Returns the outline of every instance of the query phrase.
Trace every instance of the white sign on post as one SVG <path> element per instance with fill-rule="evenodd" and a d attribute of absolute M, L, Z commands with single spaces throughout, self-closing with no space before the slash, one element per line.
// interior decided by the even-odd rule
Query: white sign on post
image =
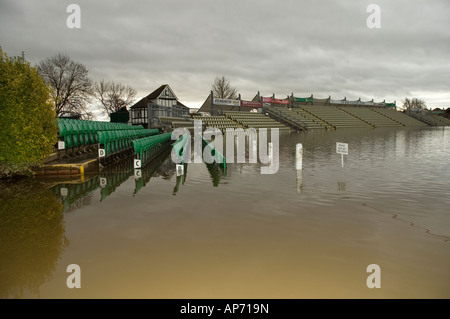
<path fill-rule="evenodd" d="M 105 153 L 106 155 L 105 150 L 106 149 L 98 149 L 99 155 L 99 157 L 105 157 Z"/>
<path fill-rule="evenodd" d="M 348 155 L 348 145 L 347 143 L 343 143 L 337 142 L 336 145 L 336 152 L 339 154 L 341 154 L 341 166 L 344 167 L 344 159 L 343 157 L 344 155 Z"/>
<path fill-rule="evenodd" d="M 177 176 L 185 175 L 184 174 L 184 165 L 177 164 L 176 166 L 176 170 Z"/>
<path fill-rule="evenodd" d="M 63 141 L 58 141 L 58 148 L 59 150 L 64 149 L 65 149 L 65 142 Z"/>
<path fill-rule="evenodd" d="M 346 143 L 341 143 L 337 142 L 336 145 L 336 152 L 339 154 L 348 155 L 348 144 Z"/>
<path fill-rule="evenodd" d="M 107 179 L 103 177 L 100 177 L 100 187 L 103 188 L 107 186 Z"/>
<path fill-rule="evenodd" d="M 137 159 L 135 159 L 134 162 L 134 168 L 137 169 L 141 168 L 141 160 Z"/>

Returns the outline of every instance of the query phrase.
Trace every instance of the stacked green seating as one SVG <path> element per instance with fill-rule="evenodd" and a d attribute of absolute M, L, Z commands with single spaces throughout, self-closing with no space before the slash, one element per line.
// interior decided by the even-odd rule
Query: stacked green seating
<path fill-rule="evenodd" d="M 69 149 L 73 148 L 98 144 L 99 142 L 97 132 L 104 131 L 133 131 L 143 129 L 143 126 L 131 126 L 124 123 L 116 123 L 97 121 L 82 120 L 61 118 L 58 119 L 59 137 L 60 140 L 65 142 L 65 149 Z"/>
<path fill-rule="evenodd" d="M 125 130 L 111 130 L 101 131 L 97 132 L 100 148 L 105 150 L 105 156 L 113 155 L 133 147 L 133 141 L 142 138 L 151 136 L 159 133 L 159 129 L 145 129 L 141 129 Z"/>
<path fill-rule="evenodd" d="M 136 159 L 140 159 L 143 166 L 152 159 L 163 149 L 163 147 L 169 144 L 171 140 L 172 132 L 167 132 L 169 133 L 165 133 L 137 139 L 132 140 L 132 144 L 134 148 L 135 156 Z"/>

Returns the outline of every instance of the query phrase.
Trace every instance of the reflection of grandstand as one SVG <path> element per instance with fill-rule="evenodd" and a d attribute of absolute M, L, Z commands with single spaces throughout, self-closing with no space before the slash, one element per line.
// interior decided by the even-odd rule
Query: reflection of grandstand
<path fill-rule="evenodd" d="M 131 158 L 124 161 L 120 162 L 101 171 L 100 177 L 101 197 L 101 202 L 105 199 L 110 195 L 123 183 L 131 176 L 133 175 L 133 161 Z"/>
<path fill-rule="evenodd" d="M 63 206 L 63 212 L 67 213 L 80 207 L 91 204 L 93 191 L 99 187 L 99 178 L 100 177 L 96 176 L 84 182 L 78 181 L 66 181 L 55 185 L 51 187 L 51 191 L 55 194 Z"/>
<path fill-rule="evenodd" d="M 173 164 L 170 157 L 171 148 L 166 148 L 149 162 L 141 169 L 142 173 L 142 177 L 138 179 L 135 179 L 135 189 L 133 194 L 137 194 L 138 191 L 143 187 L 145 187 L 152 177 L 159 175 L 156 173 L 165 162 L 169 160 L 169 162 Z"/>

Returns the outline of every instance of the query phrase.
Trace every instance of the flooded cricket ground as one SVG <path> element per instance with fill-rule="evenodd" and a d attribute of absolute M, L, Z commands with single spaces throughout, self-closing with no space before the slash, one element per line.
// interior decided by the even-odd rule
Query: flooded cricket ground
<path fill-rule="evenodd" d="M 178 175 L 168 149 L 143 168 L 137 177 L 131 160 L 125 160 L 96 174 L 72 179 L 42 177 L 2 183 L 0 187 L 0 298 L 288 298 L 450 298 L 450 129 L 441 127 L 352 129 L 295 133 L 279 132 L 279 168 L 275 174 L 261 174 L 262 163 L 227 163 L 226 168 L 202 162 L 184 164 L 184 175 Z M 303 147 L 302 170 L 296 168 L 296 146 L 300 142 Z M 336 142 L 348 143 L 348 155 L 336 154 Z M 74 264 L 77 268 L 79 288 L 71 287 Z"/>

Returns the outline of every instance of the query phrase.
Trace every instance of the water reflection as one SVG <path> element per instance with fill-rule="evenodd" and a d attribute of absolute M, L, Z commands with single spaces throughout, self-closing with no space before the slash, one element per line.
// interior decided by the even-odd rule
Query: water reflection
<path fill-rule="evenodd" d="M 91 205 L 93 197 L 93 193 L 99 186 L 101 178 L 98 176 L 89 176 L 85 181 L 79 180 L 71 180 L 60 182 L 56 182 L 56 184 L 48 189 L 56 196 L 58 202 L 62 203 L 63 211 L 65 213 L 73 211 L 83 206 Z"/>
<path fill-rule="evenodd" d="M 129 158 L 114 165 L 109 166 L 105 169 L 101 171 L 100 175 L 100 179 L 101 195 L 100 201 L 104 200 L 109 196 L 123 183 L 131 176 L 134 174 L 133 165 L 133 158 Z"/>
<path fill-rule="evenodd" d="M 135 189 L 132 195 L 136 195 L 142 187 L 145 187 L 153 176 L 162 176 L 166 179 L 170 179 L 174 173 L 173 165 L 170 165 L 171 161 L 168 160 L 171 151 L 170 147 L 159 154 L 152 160 L 143 167 L 140 174 L 135 174 Z"/>
<path fill-rule="evenodd" d="M 0 299 L 9 298 L 18 298 L 25 294 L 39 296 L 39 287 L 51 279 L 57 263 L 68 244 L 65 234 L 63 206 L 57 199 L 51 189 L 46 189 L 44 185 L 31 180 L 23 180 L 19 182 L 0 184 L 0 255 L 1 259 L 0 266 Z"/>
<path fill-rule="evenodd" d="M 214 187 L 218 187 L 222 178 L 222 177 L 226 176 L 226 168 L 223 167 L 223 166 L 216 163 L 210 163 L 212 164 L 205 163 L 206 166 L 209 173 L 210 174 L 212 183 Z"/>

